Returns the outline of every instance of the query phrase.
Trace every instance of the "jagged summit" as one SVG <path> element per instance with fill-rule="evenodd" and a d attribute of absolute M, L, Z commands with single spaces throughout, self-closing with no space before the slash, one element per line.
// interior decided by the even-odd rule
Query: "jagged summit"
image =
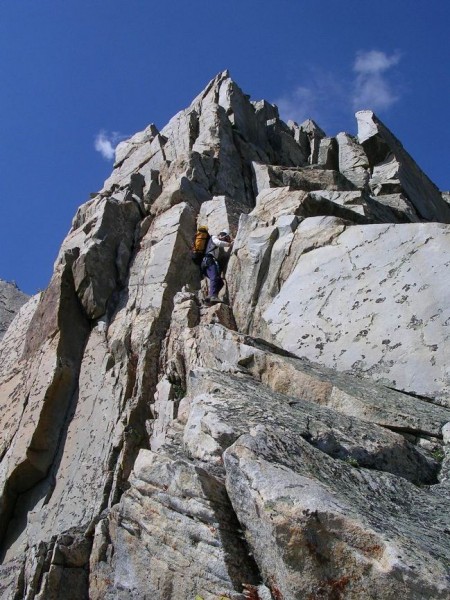
<path fill-rule="evenodd" d="M 102 192 L 128 185 L 129 176 L 137 170 L 144 178 L 144 195 L 151 186 L 152 191 L 145 201 L 152 202 L 159 191 L 158 182 L 162 179 L 168 180 L 167 187 L 171 188 L 173 177 L 179 178 L 181 170 L 186 173 L 189 183 L 184 191 L 186 196 L 207 198 L 216 195 L 227 195 L 243 206 L 254 207 L 254 194 L 252 188 L 251 161 L 292 166 L 306 165 L 310 149 L 307 134 L 301 136 L 299 127 L 294 124 L 292 130 L 280 120 L 276 107 L 264 101 L 252 103 L 230 77 L 227 70 L 215 77 L 193 101 L 189 107 L 175 115 L 159 133 L 153 125 L 118 146 L 115 167 L 111 177 L 106 181 Z M 156 204 L 167 202 L 167 193 Z"/>
<path fill-rule="evenodd" d="M 113 173 L 106 181 L 102 193 L 118 192 L 129 187 L 131 174 L 136 175 L 133 185 L 144 204 L 152 204 L 151 211 L 155 212 L 182 198 L 194 203 L 197 198 L 209 199 L 216 195 L 227 195 L 245 211 L 255 206 L 255 164 L 300 168 L 309 167 L 340 172 L 349 179 L 348 188 L 352 183 L 376 199 L 376 203 L 400 211 L 407 220 L 414 220 L 412 213 L 416 213 L 418 219 L 450 222 L 450 210 L 436 186 L 423 173 L 397 140 L 370 110 L 357 113 L 358 141 L 343 132 L 335 138 L 326 137 L 325 132 L 310 118 L 300 125 L 292 121 L 285 123 L 279 118 L 277 107 L 263 100 L 252 102 L 231 78 L 227 70 L 217 75 L 193 101 L 189 107 L 175 115 L 159 133 L 155 124 L 118 145 Z M 180 186 L 178 180 L 185 175 L 184 185 Z M 176 200 L 172 199 L 172 189 L 176 190 Z M 167 188 L 162 194 L 163 181 Z M 413 211 L 408 211 L 411 202 Z"/>
<path fill-rule="evenodd" d="M 450 206 L 393 135 L 369 110 L 358 113 L 358 138 L 344 132 L 330 138 L 312 121 L 283 123 L 276 107 L 263 100 L 252 102 L 224 70 L 160 131 L 153 124 L 118 146 L 113 171 L 101 190 L 79 208 L 59 253 L 48 289 L 24 304 L 0 344 L 0 595 L 4 598 L 130 599 L 174 600 L 346 598 L 447 598 L 449 594 L 449 499 L 450 415 L 449 346 Z M 227 228 L 235 239 L 230 255 L 221 255 L 226 281 L 219 305 L 206 304 L 207 284 L 188 251 L 199 223 L 215 233 Z"/>

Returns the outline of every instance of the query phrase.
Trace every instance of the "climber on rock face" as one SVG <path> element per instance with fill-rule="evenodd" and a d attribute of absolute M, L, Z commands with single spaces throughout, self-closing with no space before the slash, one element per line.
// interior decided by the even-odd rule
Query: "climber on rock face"
<path fill-rule="evenodd" d="M 221 273 L 225 265 L 221 259 L 220 255 L 221 249 L 231 247 L 232 243 L 228 230 L 224 229 L 217 236 L 212 235 L 208 243 L 201 266 L 202 274 L 209 279 L 209 302 L 220 302 L 218 295 L 224 284 Z"/>

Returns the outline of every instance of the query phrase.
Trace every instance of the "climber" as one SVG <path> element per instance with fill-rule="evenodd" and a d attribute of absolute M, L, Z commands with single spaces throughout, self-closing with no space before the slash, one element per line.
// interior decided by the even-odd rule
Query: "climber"
<path fill-rule="evenodd" d="M 223 288 L 224 284 L 221 274 L 221 272 L 226 264 L 220 257 L 221 249 L 231 247 L 233 242 L 229 234 L 228 230 L 224 229 L 217 236 L 213 235 L 210 237 L 201 266 L 202 274 L 209 279 L 209 296 L 206 300 L 213 303 L 222 301 L 218 297 L 219 291 Z"/>

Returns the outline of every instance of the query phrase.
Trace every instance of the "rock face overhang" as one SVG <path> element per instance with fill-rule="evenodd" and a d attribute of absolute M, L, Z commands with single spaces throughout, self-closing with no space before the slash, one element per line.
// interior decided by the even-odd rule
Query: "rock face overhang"
<path fill-rule="evenodd" d="M 234 599 L 449 597 L 448 495 L 450 426 L 448 333 L 450 309 L 448 297 L 450 209 L 446 200 L 389 131 L 370 110 L 358 113 L 358 138 L 342 133 L 329 138 L 314 121 L 284 124 L 273 104 L 250 101 L 225 71 L 160 131 L 152 125 L 118 146 L 113 171 L 101 190 L 79 208 L 58 256 L 49 288 L 24 304 L 3 337 L 0 349 L 0 450 L 1 595 L 6 598 L 52 598 L 64 590 L 65 598 Z M 213 234 L 227 227 L 235 239 L 226 270 L 225 304 L 204 305 L 205 285 L 188 252 L 197 225 L 206 223 Z"/>

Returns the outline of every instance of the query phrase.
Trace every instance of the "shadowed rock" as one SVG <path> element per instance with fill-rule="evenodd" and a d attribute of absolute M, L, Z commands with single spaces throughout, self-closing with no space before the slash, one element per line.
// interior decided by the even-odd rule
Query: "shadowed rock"
<path fill-rule="evenodd" d="M 0 279 L 0 339 L 2 338 L 9 325 L 22 305 L 28 300 L 29 296 L 20 291 L 15 284 L 4 281 Z"/>

